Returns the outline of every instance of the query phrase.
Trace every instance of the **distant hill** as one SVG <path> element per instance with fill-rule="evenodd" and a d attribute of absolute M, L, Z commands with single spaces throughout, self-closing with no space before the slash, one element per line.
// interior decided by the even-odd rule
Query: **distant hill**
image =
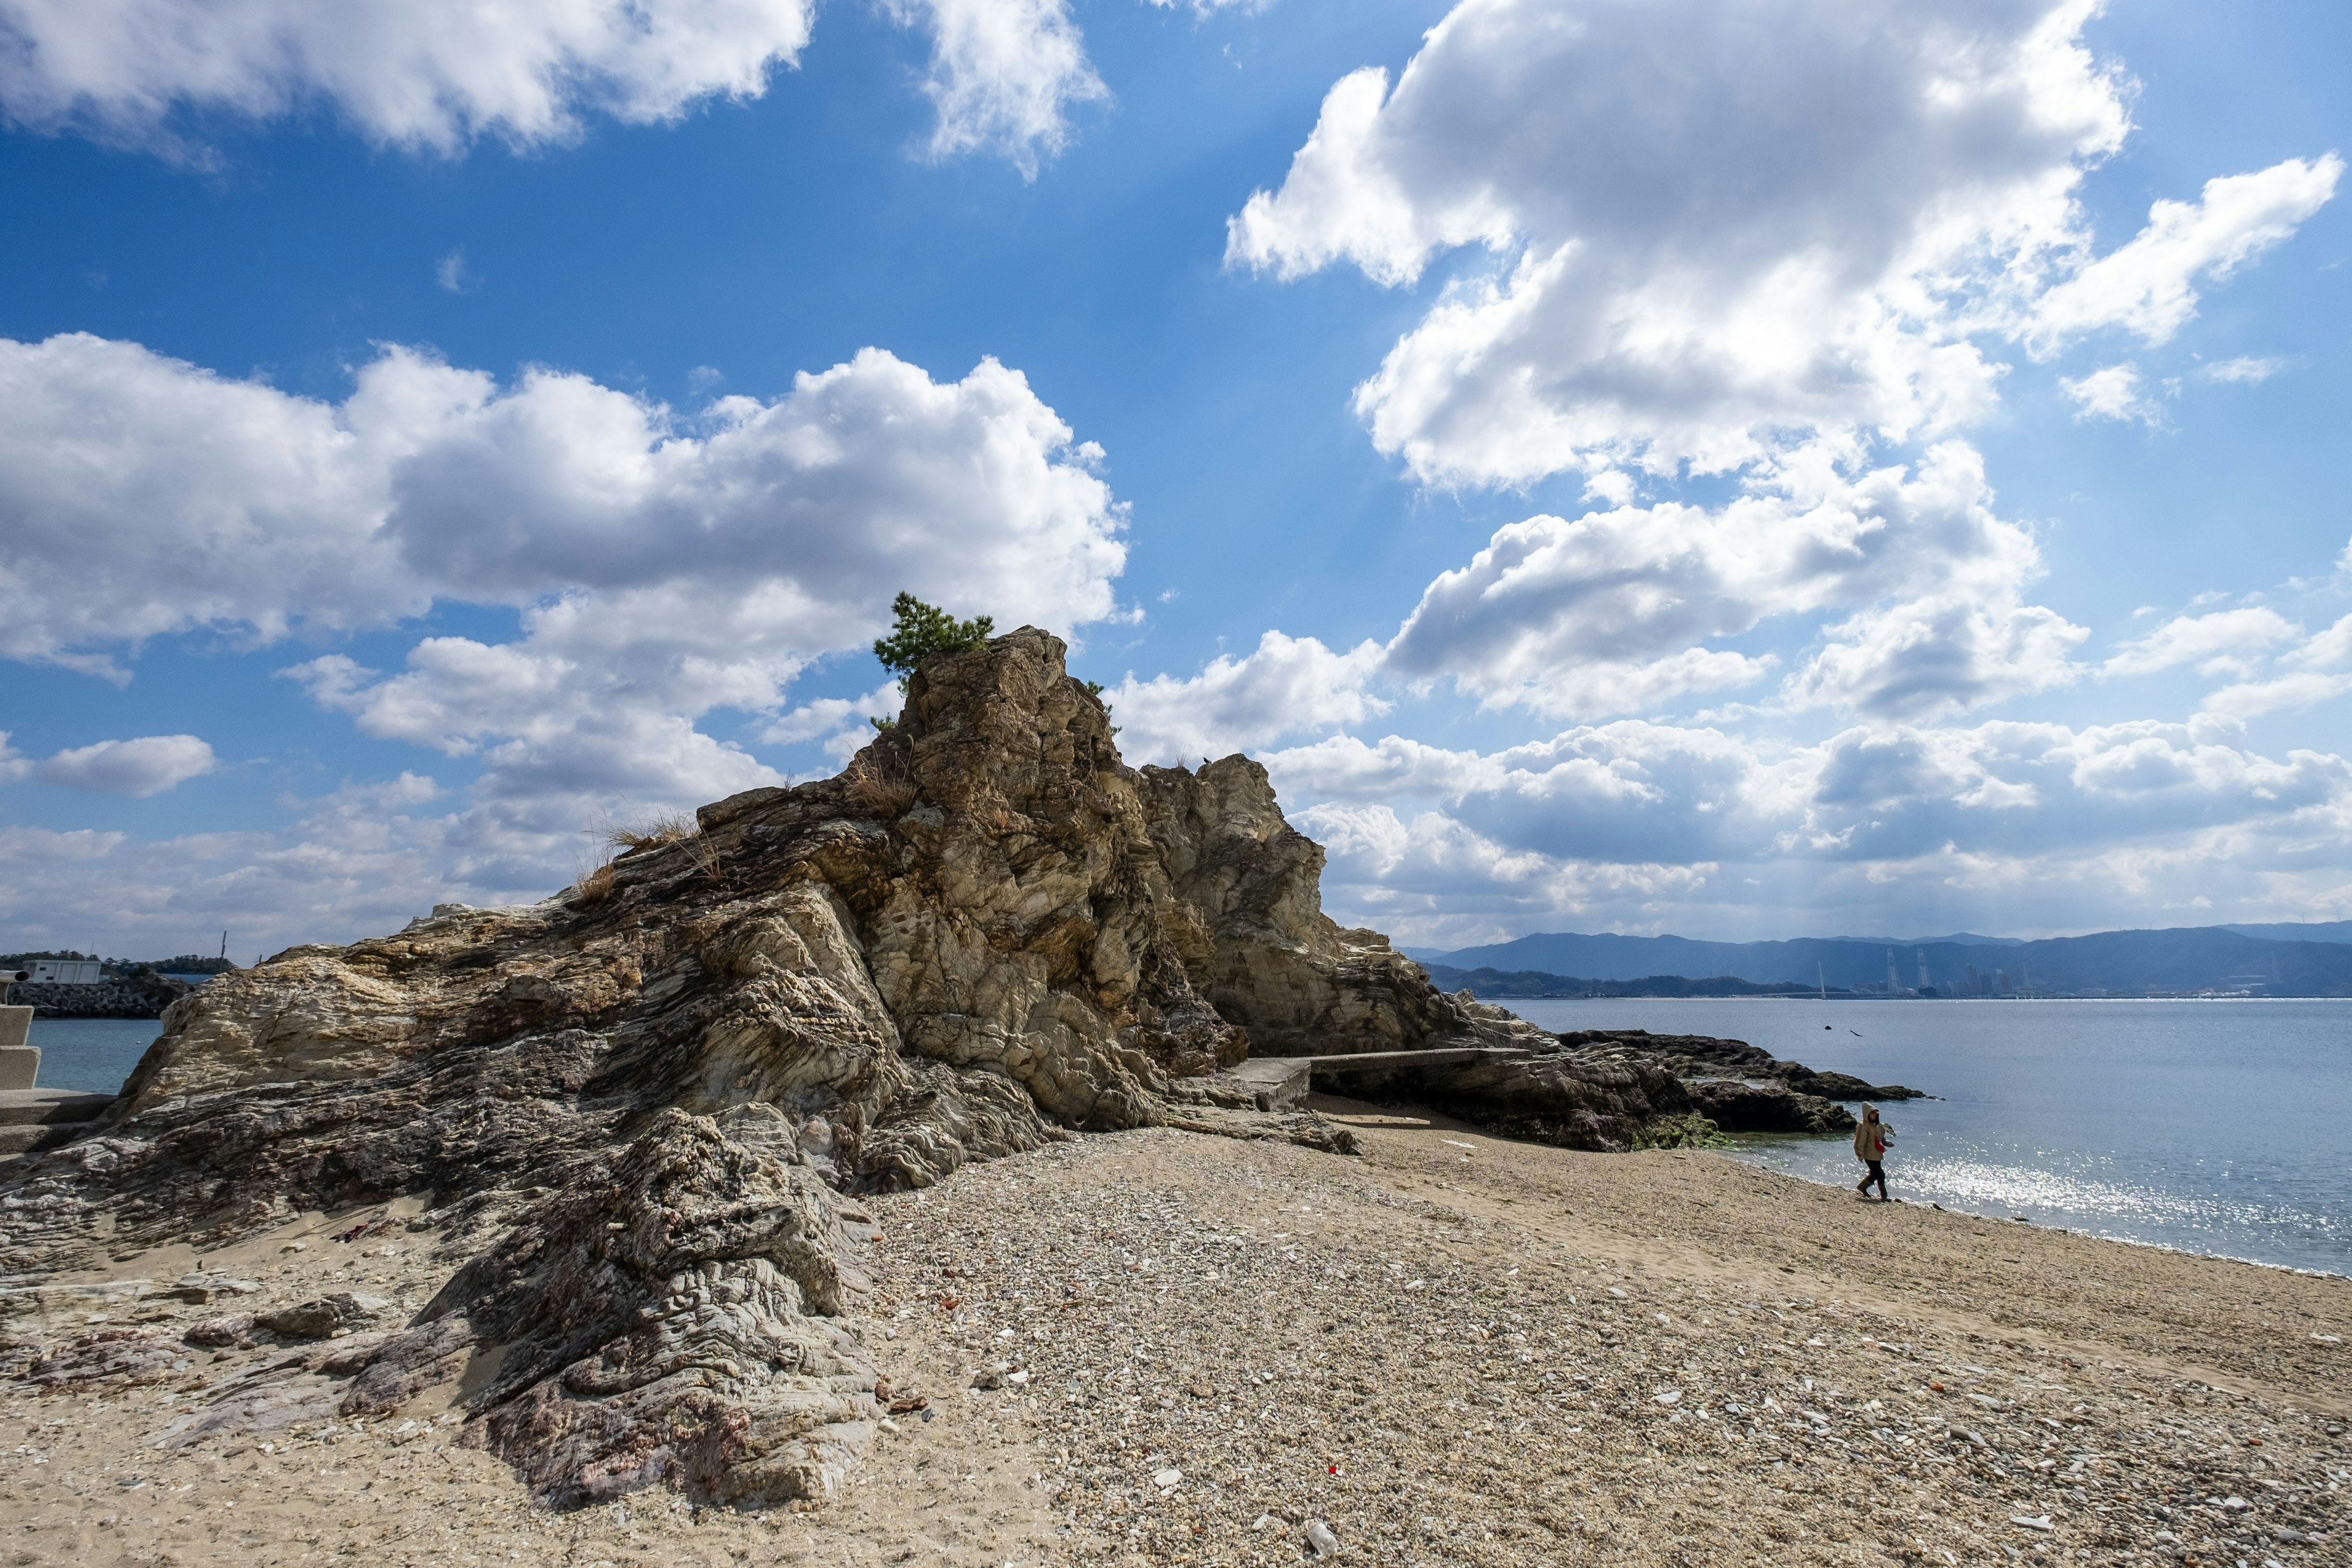
<path fill-rule="evenodd" d="M 1983 980 L 2005 972 L 2012 990 L 2027 984 L 2045 993 L 2098 990 L 2126 994 L 2251 989 L 2276 995 L 2352 996 L 2352 941 L 2281 940 L 2219 927 L 2104 932 L 2079 937 L 1995 943 L 1952 941 L 1905 943 L 1836 938 L 1725 944 L 1671 936 L 1545 933 L 1416 958 L 1425 964 L 1452 970 L 1545 974 L 1569 985 L 1572 977 L 1619 983 L 1664 977 L 1720 977 L 1764 985 L 1827 984 L 1832 989 L 1885 988 L 1891 952 L 1898 985 L 1918 987 L 1923 956 L 1928 985 L 1946 994 L 1968 992 L 1970 965 Z"/>
<path fill-rule="evenodd" d="M 2237 924 L 2216 928 L 2251 936 L 2272 940 L 2352 943 L 2352 921 L 2328 922 L 2287 922 L 2265 924 Z"/>
<path fill-rule="evenodd" d="M 1960 932 L 1938 937 L 1895 939 L 1845 936 L 1823 940 L 1902 948 L 1948 944 L 1969 946 L 2021 946 L 2026 939 L 1989 936 L 1975 933 Z"/>
<path fill-rule="evenodd" d="M 1433 984 L 1448 992 L 1468 989 L 1482 999 L 1557 996 L 1691 996 L 1801 995 L 1813 994 L 1815 987 L 1793 983 L 1759 984 L 1726 976 L 1693 979 L 1674 975 L 1652 975 L 1632 980 L 1595 980 L 1537 972 L 1506 973 L 1486 968 L 1467 971 L 1433 963 L 1423 965 Z"/>

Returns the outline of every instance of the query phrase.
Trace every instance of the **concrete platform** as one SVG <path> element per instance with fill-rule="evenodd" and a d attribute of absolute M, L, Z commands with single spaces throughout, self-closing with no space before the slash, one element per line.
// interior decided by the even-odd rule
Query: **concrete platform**
<path fill-rule="evenodd" d="M 114 1103 L 114 1096 L 54 1089 L 0 1089 L 0 1160 L 11 1159 L 60 1145 L 76 1137 Z"/>
<path fill-rule="evenodd" d="M 30 1153 L 43 1152 L 68 1142 L 83 1129 L 83 1124 L 0 1126 L 0 1163 Z"/>
<path fill-rule="evenodd" d="M 114 1101 L 115 1096 L 58 1089 L 20 1089 L 0 1091 L 0 1127 L 83 1122 L 98 1119 Z"/>
<path fill-rule="evenodd" d="M 1292 1058 L 1305 1063 L 1315 1076 L 1332 1076 L 1427 1067 L 1463 1065 L 1486 1060 L 1522 1059 L 1535 1053 L 1525 1050 L 1504 1047 L 1454 1047 L 1412 1051 L 1374 1052 Z"/>
<path fill-rule="evenodd" d="M 1409 1068 L 1462 1065 L 1489 1059 L 1514 1059 L 1530 1055 L 1528 1051 L 1494 1047 L 1455 1047 L 1440 1049 L 1290 1057 L 1254 1057 L 1228 1070 L 1227 1076 L 1247 1087 L 1261 1110 L 1286 1111 L 1299 1108 L 1317 1080 Z"/>

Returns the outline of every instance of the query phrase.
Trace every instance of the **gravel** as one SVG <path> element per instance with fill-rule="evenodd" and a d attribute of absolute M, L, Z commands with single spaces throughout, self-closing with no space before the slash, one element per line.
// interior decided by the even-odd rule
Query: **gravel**
<path fill-rule="evenodd" d="M 1776 1222 L 1773 1199 L 1811 1221 L 1829 1204 L 1864 1253 L 1882 1212 L 1712 1156 L 1573 1156 L 1373 1114 L 1363 1162 L 1151 1131 L 1087 1141 L 968 1171 L 940 1190 L 883 1200 L 879 1279 L 903 1338 L 898 1369 L 965 1422 L 1022 1432 L 1055 1518 L 1054 1550 L 1072 1560 L 1290 1563 L 1311 1554 L 1400 1564 L 1622 1562 L 2342 1562 L 2341 1491 L 2352 1456 L 2316 1410 L 2343 1411 L 2341 1378 L 2299 1401 L 2111 1354 L 2122 1345 L 2035 1343 L 1906 1293 L 1900 1249 L 1860 1259 Z M 2021 1237 L 1963 1217 L 1894 1207 L 1884 1217 L 1936 1221 L 1947 1255 L 2050 1247 L 2164 1273 L 2285 1279 L 2343 1319 L 2347 1286 L 2046 1234 Z M 1641 1209 L 1580 1220 L 1520 1178 L 1546 1164 L 1647 1205 L 1717 1205 L 1751 1194 L 1746 1257 L 1694 1249 Z M 2168 1327 L 2131 1319 L 2109 1324 L 2112 1340 L 2147 1342 Z M 1869 1272 L 1872 1298 L 1822 1273 Z"/>
<path fill-rule="evenodd" d="M 223 1389 L 269 1389 L 289 1348 L 197 1350 L 181 1338 L 222 1302 L 110 1306 L 50 1381 L 0 1392 L 0 1563 L 646 1563 L 980 1564 L 1930 1563 L 2334 1564 L 2352 1559 L 2342 1504 L 2352 1478 L 2351 1282 L 2167 1253 L 1902 1205 L 1880 1206 L 1704 1152 L 1588 1155 L 1505 1142 L 1439 1119 L 1327 1101 L 1363 1139 L 1362 1158 L 1158 1130 L 1087 1138 L 961 1171 L 936 1188 L 872 1201 L 880 1233 L 862 1260 L 877 1287 L 866 1330 L 898 1412 L 841 1500 L 820 1511 L 739 1514 L 655 1492 L 567 1515 L 533 1509 L 504 1465 L 463 1443 L 446 1384 L 386 1421 L 352 1424 L 288 1398 L 281 1426 L 158 1447 Z M 236 1310 L 263 1314 L 340 1290 L 375 1290 L 413 1310 L 453 1266 L 430 1232 L 335 1245 L 350 1216 L 309 1216 L 241 1253 L 123 1258 L 116 1274 L 173 1281 L 198 1264 L 251 1277 Z"/>

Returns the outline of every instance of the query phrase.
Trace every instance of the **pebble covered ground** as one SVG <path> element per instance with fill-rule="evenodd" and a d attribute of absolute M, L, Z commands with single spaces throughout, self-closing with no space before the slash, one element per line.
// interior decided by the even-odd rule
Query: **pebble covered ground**
<path fill-rule="evenodd" d="M 2311 1564 L 2349 1561 L 2341 1512 L 2352 1459 L 2343 1350 L 2352 1285 L 1854 1198 L 1701 1153 L 1582 1156 L 1505 1143 L 1453 1126 L 1352 1108 L 1369 1152 L 1361 1162 L 1149 1131 L 1061 1147 L 967 1173 L 943 1189 L 884 1201 L 883 1282 L 908 1332 L 901 1375 L 943 1392 L 991 1385 L 942 1402 L 971 1425 L 1019 1426 L 1055 1516 L 1055 1551 L 1076 1560 L 1288 1564 L 1323 1546 L 1340 1560 L 1399 1563 L 2146 1562 Z"/>
<path fill-rule="evenodd" d="M 2352 1561 L 2343 1500 L 2352 1483 L 2352 1282 L 2158 1252 L 1901 1204 L 1881 1206 L 1704 1152 L 1583 1155 L 1500 1142 L 1437 1119 L 1330 1101 L 1364 1139 L 1360 1159 L 1157 1130 L 1078 1140 L 960 1173 L 935 1189 L 876 1200 L 874 1349 L 905 1410 L 841 1502 L 814 1513 L 732 1514 L 655 1495 L 562 1516 L 531 1508 L 502 1464 L 457 1442 L 446 1388 L 382 1424 L 333 1424 L 168 1451 L 148 1446 L 192 1395 L 269 1352 L 201 1352 L 171 1376 L 0 1395 L 0 1563 L 2049 1563 L 2322 1564 Z M 363 1258 L 324 1238 L 345 1216 L 320 1216 L 207 1267 L 239 1266 L 266 1287 L 247 1310 L 331 1287 L 410 1298 L 439 1282 L 430 1240 Z M 183 1260 L 148 1258 L 116 1267 L 157 1276 Z"/>

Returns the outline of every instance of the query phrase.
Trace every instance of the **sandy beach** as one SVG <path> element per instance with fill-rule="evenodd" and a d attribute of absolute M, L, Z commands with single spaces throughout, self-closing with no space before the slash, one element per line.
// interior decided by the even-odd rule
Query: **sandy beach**
<path fill-rule="evenodd" d="M 1412 1110 L 1324 1100 L 1363 1141 L 1359 1158 L 1155 1129 L 1076 1140 L 964 1170 L 930 1190 L 874 1199 L 870 1343 L 902 1408 L 840 1500 L 811 1511 L 729 1512 L 655 1492 L 568 1514 L 534 1509 L 503 1463 L 468 1445 L 445 1385 L 386 1421 L 315 1420 L 171 1447 L 227 1386 L 253 1386 L 288 1350 L 176 1348 L 170 1360 L 5 1395 L 0 1560 L 14 1563 L 2336 1563 L 2345 1554 L 2344 1488 L 2352 1485 L 2352 1282 L 2141 1248 L 1902 1204 L 1879 1206 L 1703 1152 L 1588 1155 L 1500 1141 Z M 413 1311 L 447 1274 L 418 1204 L 353 1243 L 330 1238 L 386 1210 L 315 1215 L 219 1253 L 126 1255 L 79 1279 L 171 1279 L 197 1266 L 253 1279 L 245 1313 L 340 1289 L 375 1292 Z M 226 1306 L 144 1301 L 94 1321 L 14 1321 L 14 1341 L 131 1331 L 163 1345 Z"/>

